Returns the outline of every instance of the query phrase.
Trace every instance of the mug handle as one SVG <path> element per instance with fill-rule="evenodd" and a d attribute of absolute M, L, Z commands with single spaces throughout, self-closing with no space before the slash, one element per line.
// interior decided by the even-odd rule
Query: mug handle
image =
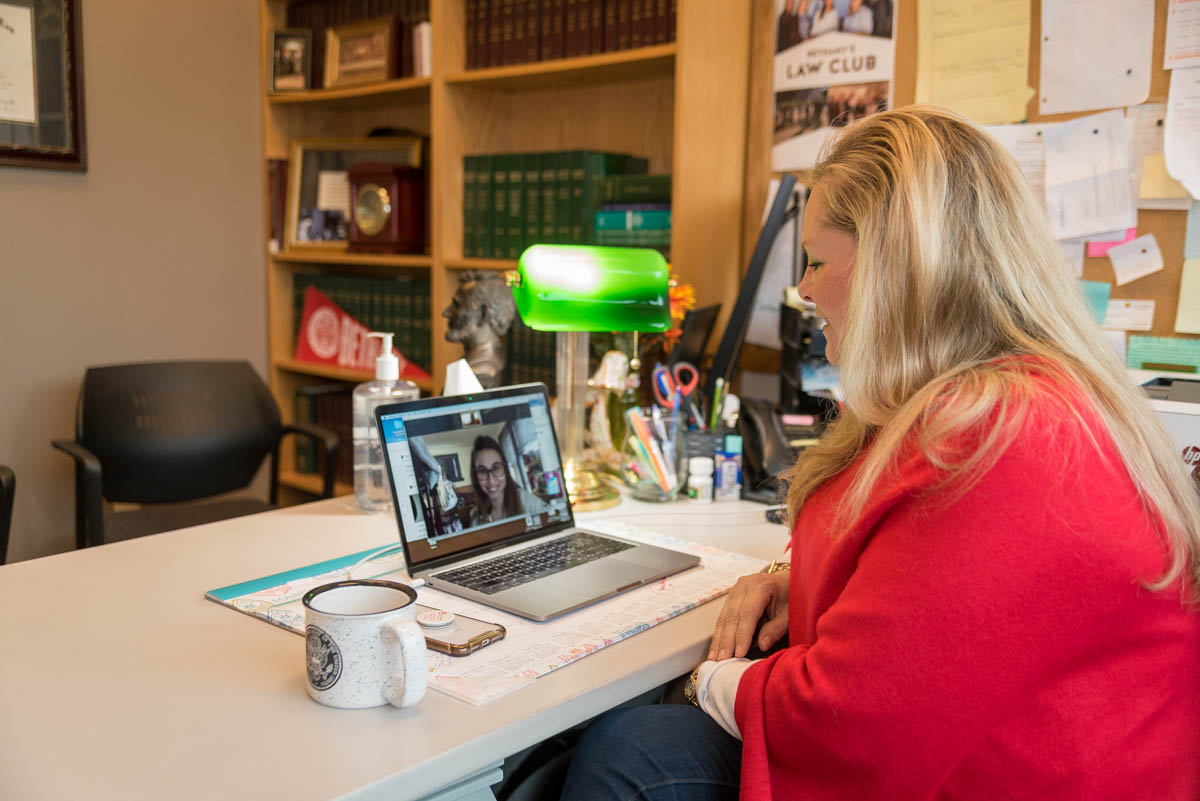
<path fill-rule="evenodd" d="M 384 696 L 389 703 L 398 707 L 412 706 L 422 699 L 426 692 L 428 677 L 426 645 L 425 639 L 417 623 L 412 620 L 396 620 L 383 623 L 383 636 L 394 649 L 398 671 L 386 680 L 384 687 Z"/>

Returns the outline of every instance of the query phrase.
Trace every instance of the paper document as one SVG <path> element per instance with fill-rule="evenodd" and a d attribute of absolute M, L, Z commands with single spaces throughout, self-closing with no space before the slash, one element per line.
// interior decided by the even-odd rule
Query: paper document
<path fill-rule="evenodd" d="M 1179 298 L 1174 330 L 1179 333 L 1200 334 L 1200 259 L 1190 258 L 1184 261 L 1179 293 Z"/>
<path fill-rule="evenodd" d="M 1169 0 L 1168 7 L 1164 54 L 1164 69 L 1186 68 L 1200 66 L 1200 3 L 1195 0 Z"/>
<path fill-rule="evenodd" d="M 586 528 L 701 556 L 700 566 L 545 622 L 534 622 L 424 586 L 417 589 L 420 604 L 504 625 L 507 637 L 466 657 L 453 657 L 429 650 L 431 688 L 478 706 L 528 684 L 541 676 L 725 594 L 739 577 L 761 571 L 766 561 L 608 521 L 588 521 Z M 302 635 L 305 627 L 301 596 L 311 588 L 346 577 L 346 567 L 367 552 L 311 566 L 320 572 L 313 576 L 303 569 L 206 593 L 208 598 Z M 397 553 L 366 563 L 355 571 L 354 578 L 380 578 L 408 582 L 401 554 Z"/>
<path fill-rule="evenodd" d="M 1056 238 L 1067 239 L 1136 226 L 1136 213 L 1131 199 L 1130 182 L 1131 123 L 1126 120 L 1121 110 L 1114 110 L 1061 123 L 1043 130 L 1046 151 L 1045 188 L 1047 209 Z"/>
<path fill-rule="evenodd" d="M 1031 6 L 1027 0 L 922 0 L 917 5 L 918 27 L 916 102 L 947 106 L 980 123 L 1010 123 L 1026 118 L 1026 105 L 1033 92 L 1027 82 Z"/>
<path fill-rule="evenodd" d="M 1113 299 L 1108 301 L 1106 317 L 1102 327 L 1109 330 L 1134 331 L 1148 331 L 1152 329 L 1155 306 L 1155 300 L 1143 300 Z"/>
<path fill-rule="evenodd" d="M 1088 303 L 1089 310 L 1100 325 L 1104 325 L 1106 321 L 1111 284 L 1103 282 L 1080 280 L 1080 286 Z"/>
<path fill-rule="evenodd" d="M 0 123 L 14 123 L 37 124 L 36 80 L 34 72 L 34 27 L 33 10 L 26 5 L 18 6 L 7 3 L 0 3 L 0 16 L 5 22 L 0 28 Z"/>
<path fill-rule="evenodd" d="M 1163 269 L 1163 259 L 1156 239 L 1153 234 L 1148 234 L 1112 248 L 1107 252 L 1117 278 L 1116 285 L 1123 285 Z"/>
<path fill-rule="evenodd" d="M 1187 216 L 1187 225 L 1184 252 L 1185 259 L 1195 259 L 1200 258 L 1200 201 L 1193 200 Z"/>
<path fill-rule="evenodd" d="M 1135 334 L 1130 334 L 1128 338 L 1126 362 L 1127 367 L 1134 369 L 1181 369 L 1185 371 L 1189 368 L 1200 370 L 1200 339 L 1191 339 L 1168 337 L 1154 337 Z"/>
<path fill-rule="evenodd" d="M 1164 138 L 1164 152 L 1168 173 L 1185 187 L 1193 198 L 1200 199 L 1200 67 L 1172 69 L 1169 90 Z"/>
<path fill-rule="evenodd" d="M 1044 130 L 1057 125 L 1053 123 L 1036 124 L 992 125 L 986 127 L 987 132 L 991 135 L 1013 156 L 1029 183 L 1035 195 L 1045 205 L 1045 169 L 1046 159 Z"/>
<path fill-rule="evenodd" d="M 1042 114 L 1074 112 L 1136 105 L 1145 101 L 1150 90 L 1154 21 L 1154 4 L 1141 0 L 1041 0 L 1041 45 L 1038 108 Z"/>
<path fill-rule="evenodd" d="M 1106 338 L 1122 363 L 1126 363 L 1126 332 L 1122 331 L 1105 331 Z"/>
<path fill-rule="evenodd" d="M 1077 278 L 1082 277 L 1086 247 L 1086 240 L 1082 239 L 1071 239 L 1067 240 L 1059 240 L 1059 244 L 1065 258 L 1072 274 Z"/>

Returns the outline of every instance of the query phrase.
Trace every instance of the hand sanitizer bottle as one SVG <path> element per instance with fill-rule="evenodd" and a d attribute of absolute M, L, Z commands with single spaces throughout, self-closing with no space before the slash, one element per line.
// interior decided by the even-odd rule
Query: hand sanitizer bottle
<path fill-rule="evenodd" d="M 376 361 L 375 379 L 358 385 L 352 393 L 353 425 L 353 468 L 355 499 L 360 509 L 366 512 L 382 512 L 392 509 L 392 498 L 378 430 L 374 415 L 377 406 L 398 401 L 419 398 L 419 389 L 413 382 L 399 379 L 399 362 L 392 349 L 392 332 L 372 332 L 368 336 L 382 339 L 382 350 Z"/>

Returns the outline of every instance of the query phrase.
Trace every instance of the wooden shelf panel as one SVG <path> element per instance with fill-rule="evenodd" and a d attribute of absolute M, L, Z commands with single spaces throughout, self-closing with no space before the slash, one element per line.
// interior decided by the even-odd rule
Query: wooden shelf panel
<path fill-rule="evenodd" d="M 452 269 L 481 269 L 499 271 L 515 270 L 518 266 L 517 260 L 478 258 L 455 258 L 445 260 L 445 267 Z"/>
<path fill-rule="evenodd" d="M 300 374 L 354 383 L 360 383 L 374 379 L 373 372 L 326 366 L 298 361 L 293 359 L 277 359 L 272 362 L 274 368 Z M 433 391 L 433 379 L 410 379 L 422 390 L 428 392 Z"/>
<path fill-rule="evenodd" d="M 673 75 L 676 50 L 675 42 L 643 48 L 509 66 L 478 69 L 454 73 L 445 77 L 446 84 L 510 91 L 554 86 L 559 88 L 611 82 L 625 78 L 663 77 Z"/>
<path fill-rule="evenodd" d="M 364 98 L 370 98 L 386 96 L 390 99 L 407 96 L 406 99 L 420 101 L 427 100 L 432 80 L 426 76 L 419 78 L 404 78 L 375 83 L 352 86 L 273 94 L 268 95 L 267 100 L 272 105 L 318 104 L 333 103 Z"/>
<path fill-rule="evenodd" d="M 284 263 L 333 264 L 348 266 L 375 267 L 431 268 L 433 259 L 428 255 L 351 253 L 338 250 L 329 251 L 313 250 L 290 250 L 270 255 L 274 261 Z"/>
<path fill-rule="evenodd" d="M 312 474 L 300 473 L 293 470 L 281 469 L 279 475 L 280 485 L 311 493 L 318 496 L 322 493 L 323 483 L 322 476 L 318 474 Z M 340 496 L 354 494 L 353 486 L 339 481 L 335 481 L 334 494 Z"/>

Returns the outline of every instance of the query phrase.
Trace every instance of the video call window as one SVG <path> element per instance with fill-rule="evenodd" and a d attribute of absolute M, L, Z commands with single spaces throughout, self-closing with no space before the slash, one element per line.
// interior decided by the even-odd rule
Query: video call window
<path fill-rule="evenodd" d="M 520 532 L 566 517 L 565 487 L 552 443 L 548 460 L 543 453 L 543 443 L 527 402 L 408 420 L 406 430 L 417 490 L 414 516 L 424 519 L 429 545 L 434 548 L 440 540 L 503 524 L 504 533 Z"/>

